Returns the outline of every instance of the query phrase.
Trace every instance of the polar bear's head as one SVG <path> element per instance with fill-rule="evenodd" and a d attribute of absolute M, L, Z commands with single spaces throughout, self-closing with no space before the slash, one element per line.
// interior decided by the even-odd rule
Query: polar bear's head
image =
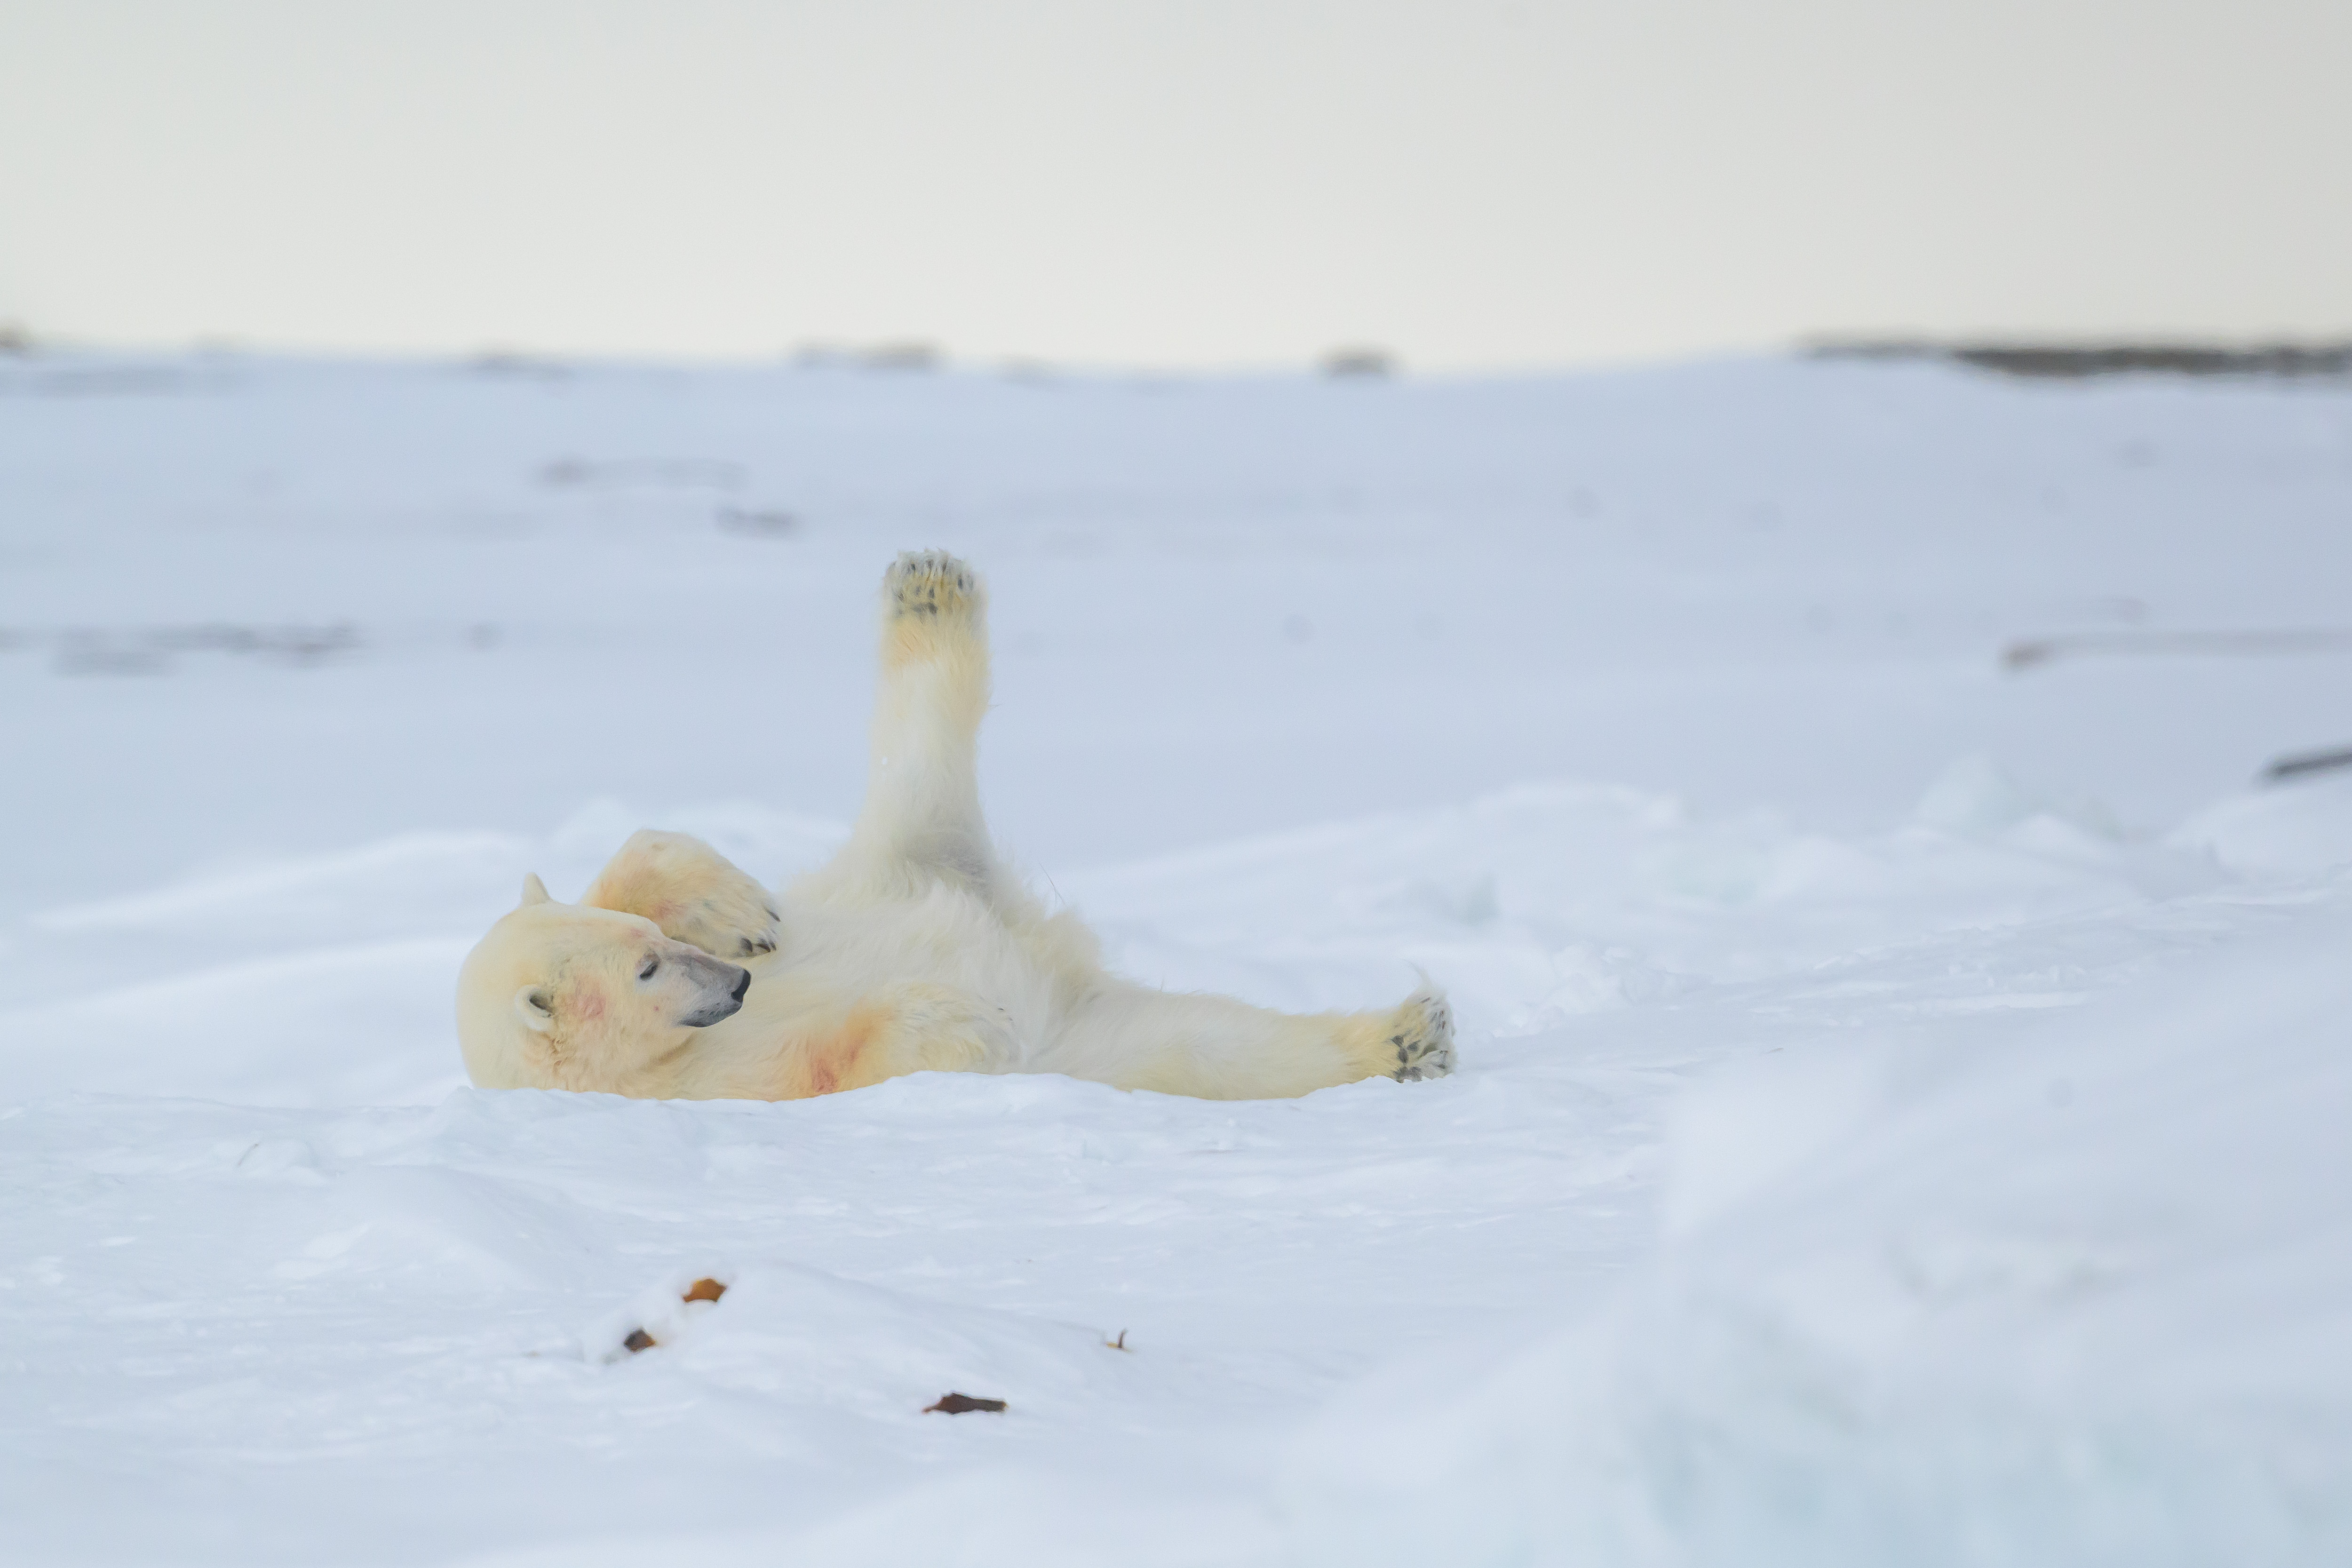
<path fill-rule="evenodd" d="M 690 1043 L 692 1033 L 737 1013 L 750 982 L 749 971 L 666 936 L 653 921 L 634 914 L 552 901 L 535 875 L 527 879 L 520 904 L 497 922 L 468 956 L 458 979 L 457 1018 L 461 1047 L 471 1080 L 479 1087 L 591 1089 L 626 1093 L 636 1074 Z"/>

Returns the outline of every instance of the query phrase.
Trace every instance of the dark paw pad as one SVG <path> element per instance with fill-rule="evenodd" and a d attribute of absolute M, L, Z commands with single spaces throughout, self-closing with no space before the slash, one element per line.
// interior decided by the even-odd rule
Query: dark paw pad
<path fill-rule="evenodd" d="M 1419 995 L 1408 1001 L 1399 1013 L 1396 1026 L 1388 1041 L 1396 1060 L 1390 1075 L 1400 1081 L 1417 1081 L 1446 1076 L 1454 1070 L 1453 1025 L 1449 1005 L 1442 995 Z"/>
<path fill-rule="evenodd" d="M 977 590 L 977 579 L 969 566 L 943 552 L 911 552 L 899 557 L 886 575 L 885 589 L 893 615 L 934 618 L 968 613 Z"/>

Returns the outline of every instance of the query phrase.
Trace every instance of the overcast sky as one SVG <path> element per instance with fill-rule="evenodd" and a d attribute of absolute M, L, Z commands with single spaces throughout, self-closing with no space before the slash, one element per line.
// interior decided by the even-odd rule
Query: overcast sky
<path fill-rule="evenodd" d="M 1548 4 L 1536 0 L 0 0 L 0 314 L 46 336 L 118 343 L 772 357 L 811 341 L 929 340 L 962 358 L 1172 365 L 1294 364 L 1339 344 L 1382 344 L 1429 368 L 1575 363 L 1776 344 L 1810 332 L 2315 334 L 2352 330 L 2352 0 L 2027 0 Z"/>

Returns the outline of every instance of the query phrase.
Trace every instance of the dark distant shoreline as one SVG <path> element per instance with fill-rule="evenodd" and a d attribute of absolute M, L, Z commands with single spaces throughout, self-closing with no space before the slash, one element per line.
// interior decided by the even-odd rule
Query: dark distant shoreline
<path fill-rule="evenodd" d="M 2148 373 L 2203 376 L 2315 377 L 2352 375 L 2352 341 L 2229 344 L 2154 342 L 2036 343 L 1884 339 L 1824 339 L 1805 345 L 1806 356 L 1824 359 L 1942 360 L 2021 377 L 2077 379 L 2110 374 Z"/>

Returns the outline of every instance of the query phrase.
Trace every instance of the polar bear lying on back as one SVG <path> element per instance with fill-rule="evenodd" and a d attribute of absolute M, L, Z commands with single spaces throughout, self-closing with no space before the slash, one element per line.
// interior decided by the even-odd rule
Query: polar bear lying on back
<path fill-rule="evenodd" d="M 991 689 L 981 584 L 967 566 L 942 553 L 903 555 L 885 576 L 881 671 L 867 797 L 848 842 L 829 865 L 795 881 L 780 901 L 701 842 L 650 830 L 633 836 L 575 905 L 552 901 L 537 878 L 466 960 L 458 984 L 458 1035 L 475 1084 L 591 1090 L 642 1097 L 793 1099 L 856 1088 L 920 1069 L 1062 1073 L 1120 1087 L 1217 1099 L 1286 1097 L 1375 1076 L 1418 1080 L 1453 1070 L 1451 1018 L 1443 994 L 1425 986 L 1393 1010 L 1291 1016 L 1214 995 L 1165 994 L 1106 973 L 1094 938 L 1069 910 L 1051 914 L 998 860 L 982 817 L 976 783 L 976 737 Z"/>

